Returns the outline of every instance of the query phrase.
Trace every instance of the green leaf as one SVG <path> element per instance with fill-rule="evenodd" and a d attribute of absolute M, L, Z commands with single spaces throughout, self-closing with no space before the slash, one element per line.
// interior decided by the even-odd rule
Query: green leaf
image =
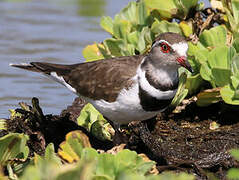
<path fill-rule="evenodd" d="M 237 168 L 230 168 L 228 172 L 227 177 L 229 179 L 235 180 L 239 180 L 239 169 Z"/>
<path fill-rule="evenodd" d="M 179 24 L 180 27 L 184 35 L 184 36 L 188 37 L 193 34 L 193 32 L 192 23 L 187 22 L 185 21 L 181 21 Z"/>
<path fill-rule="evenodd" d="M 103 115 L 98 112 L 94 107 L 92 104 L 89 103 L 85 105 L 81 111 L 80 115 L 77 119 L 77 121 L 78 125 L 83 127 L 87 129 L 89 132 L 91 128 L 91 126 L 95 121 L 100 120 L 106 121 L 103 117 Z"/>
<path fill-rule="evenodd" d="M 78 130 L 70 132 L 66 135 L 66 140 L 59 145 L 58 153 L 60 157 L 70 163 L 79 161 L 80 160 L 82 151 L 84 147 L 91 147 L 88 136 L 85 135 L 82 131 Z"/>
<path fill-rule="evenodd" d="M 185 83 L 185 88 L 188 89 L 188 93 L 191 95 L 197 92 L 200 88 L 201 87 L 202 87 L 203 82 L 204 82 L 200 74 L 199 73 L 197 74 L 196 75 L 187 77 L 186 84 Z"/>
<path fill-rule="evenodd" d="M 237 0 L 231 0 L 231 4 L 232 8 L 233 16 L 236 24 L 239 24 L 239 1 Z"/>
<path fill-rule="evenodd" d="M 113 21 L 111 17 L 107 16 L 103 16 L 101 19 L 100 24 L 103 29 L 111 34 L 113 34 Z"/>
<path fill-rule="evenodd" d="M 98 176 L 106 177 L 106 178 L 110 180 L 111 179 L 115 179 L 116 173 L 115 167 L 114 164 L 114 156 L 111 154 L 101 154 L 98 159 L 96 167 L 97 167 L 95 171 L 95 175 Z M 96 177 L 95 179 L 97 179 Z"/>
<path fill-rule="evenodd" d="M 163 20 L 164 21 L 158 21 L 156 18 L 153 24 L 152 23 L 151 31 L 156 35 L 158 35 L 165 32 L 172 32 L 182 34 L 182 32 L 178 24 L 176 23 L 171 23 L 167 21 Z"/>
<path fill-rule="evenodd" d="M 239 149 L 232 149 L 231 151 L 230 149 L 230 154 L 237 160 L 239 160 Z"/>
<path fill-rule="evenodd" d="M 27 140 L 29 139 L 27 135 L 15 133 L 11 133 L 9 134 L 4 136 L 0 138 L 0 165 L 4 166 L 5 165 L 7 164 L 8 160 L 11 160 L 15 158 L 25 159 L 27 158 L 29 153 L 29 149 L 26 145 Z"/>
<path fill-rule="evenodd" d="M 209 53 L 208 60 L 210 67 L 213 68 L 230 69 L 230 59 L 228 59 L 229 53 L 230 55 L 230 48 L 228 48 L 228 47 L 224 45 L 225 46 L 220 46 L 215 48 Z"/>
<path fill-rule="evenodd" d="M 175 107 L 180 104 L 182 100 L 186 97 L 188 93 L 188 89 L 185 89 L 185 83 L 187 78 L 187 74 L 184 72 L 180 75 L 179 80 L 179 82 L 178 89 L 171 103 L 171 106 L 175 106 Z"/>
<path fill-rule="evenodd" d="M 216 68 L 212 68 L 212 72 L 213 80 L 215 83 L 217 87 L 222 87 L 226 85 L 230 84 L 231 80 L 231 71 L 228 69 Z"/>
<path fill-rule="evenodd" d="M 80 163 L 75 165 L 76 166 L 64 167 L 60 169 L 62 169 L 59 174 L 58 173 L 55 179 L 56 180 L 94 180 L 93 175 L 94 177 L 93 173 L 95 168 L 95 162 L 93 161 L 84 161 Z"/>
<path fill-rule="evenodd" d="M 128 34 L 127 33 L 127 38 L 128 42 L 134 46 L 135 47 L 137 47 L 138 43 L 139 37 L 140 32 L 136 31 L 135 31 L 133 32 L 132 32 Z"/>
<path fill-rule="evenodd" d="M 201 107 L 207 106 L 213 103 L 216 103 L 222 100 L 221 96 L 220 95 L 220 89 L 216 88 L 212 89 L 209 89 L 199 93 L 197 96 L 197 102 L 196 102 L 198 106 L 203 106 Z"/>
<path fill-rule="evenodd" d="M 237 54 L 232 58 L 231 63 L 231 69 L 233 76 L 239 77 L 239 54 Z"/>
<path fill-rule="evenodd" d="M 234 89 L 239 89 L 239 77 L 231 76 L 232 84 Z"/>
<path fill-rule="evenodd" d="M 138 13 L 139 19 L 138 21 L 140 25 L 144 25 L 146 24 L 149 13 L 148 14 L 146 6 L 144 2 L 145 1 L 141 1 L 137 4 L 138 6 Z"/>
<path fill-rule="evenodd" d="M 107 140 L 112 141 L 112 140 L 114 133 L 114 129 L 112 127 L 107 121 L 98 120 L 94 122 L 91 126 L 90 132 L 98 139 L 102 141 L 103 141 Z"/>
<path fill-rule="evenodd" d="M 133 52 L 129 51 L 128 50 L 128 46 L 124 40 L 120 39 L 109 38 L 109 39 L 104 40 L 103 45 L 104 43 L 104 45 L 109 51 L 113 56 L 125 56 L 132 55 L 131 53 Z"/>
<path fill-rule="evenodd" d="M 185 8 L 189 10 L 190 8 L 195 7 L 197 6 L 198 2 L 198 0 L 193 0 L 189 1 L 187 0 L 181 0 L 181 2 Z"/>
<path fill-rule="evenodd" d="M 232 44 L 232 45 L 235 49 L 238 54 L 239 52 L 239 38 L 235 38 L 235 39 Z"/>
<path fill-rule="evenodd" d="M 147 36 L 149 40 L 150 34 L 150 29 L 148 27 L 144 27 L 140 33 L 139 32 L 138 42 L 136 48 L 141 54 L 145 51 L 147 46 L 150 42 L 145 41 L 147 40 Z M 151 42 L 152 44 L 152 41 L 150 37 Z"/>
<path fill-rule="evenodd" d="M 206 47 L 216 47 L 221 45 L 225 45 L 226 43 L 226 37 L 227 33 L 226 29 L 222 26 L 217 26 L 213 28 L 212 28 L 209 30 L 204 30 L 202 34 L 199 37 L 200 42 Z"/>
<path fill-rule="evenodd" d="M 81 160 L 84 161 L 93 161 L 97 160 L 99 155 L 97 151 L 95 149 L 91 148 L 84 148 L 81 152 Z"/>
<path fill-rule="evenodd" d="M 165 1 L 163 0 L 145 0 L 145 3 L 147 7 L 151 9 L 155 9 L 159 12 L 161 17 L 168 18 L 172 18 L 174 14 L 175 16 L 177 13 L 177 7 L 175 3 L 174 4 L 174 0 L 168 0 L 165 4 Z"/>
<path fill-rule="evenodd" d="M 90 133 L 100 140 L 104 141 L 106 140 L 110 140 L 111 142 L 114 132 L 114 131 L 110 124 L 104 119 L 103 115 L 96 110 L 92 104 L 88 103 L 88 104 L 84 106 L 84 107 L 81 111 L 80 115 L 77 119 L 78 125 L 83 127 L 87 129 Z"/>
<path fill-rule="evenodd" d="M 135 173 L 144 175 L 152 168 L 155 163 L 156 162 L 151 161 L 149 162 L 145 162 L 136 152 L 132 151 L 126 149 L 116 154 L 115 159 L 115 163 L 116 171 L 118 172 L 127 171 L 131 172 L 130 171 Z"/>
<path fill-rule="evenodd" d="M 137 25 L 139 23 L 138 20 L 137 7 L 137 3 L 135 2 L 130 2 L 127 6 L 120 11 L 120 13 L 115 16 L 114 21 L 115 22 L 123 20 L 127 20 L 127 21 L 131 22 L 132 25 Z"/>
<path fill-rule="evenodd" d="M 109 154 L 103 154 L 99 155 L 98 162 L 96 166 L 96 173 L 95 171 L 96 176 L 105 177 L 108 179 L 116 179 L 117 176 L 121 173 L 135 173 L 139 174 L 144 175 L 150 170 L 155 163 L 154 161 L 146 162 L 139 156 L 136 152 L 128 150 L 123 150 L 115 155 Z"/>
<path fill-rule="evenodd" d="M 131 25 L 129 21 L 125 20 L 122 20 L 115 22 L 113 26 L 113 34 L 116 38 L 121 39 L 126 39 L 127 35 L 128 34 L 129 34 L 131 29 Z"/>
<path fill-rule="evenodd" d="M 82 52 L 83 55 L 86 60 L 86 62 L 95 61 L 95 60 L 104 59 L 104 57 L 101 53 L 98 47 L 100 45 L 94 44 L 93 45 L 89 45 L 84 48 Z"/>
<path fill-rule="evenodd" d="M 239 105 L 239 99 L 237 93 L 236 95 L 237 91 L 235 91 L 231 85 L 227 85 L 223 87 L 220 91 L 220 93 L 223 99 L 227 104 L 238 105 Z"/>
<path fill-rule="evenodd" d="M 49 144 L 48 144 L 45 150 L 44 160 L 45 158 L 45 160 L 53 162 L 59 165 L 63 164 L 61 163 L 61 159 L 57 156 L 55 152 L 54 145 L 55 144 L 51 143 Z"/>
<path fill-rule="evenodd" d="M 200 74 L 204 80 L 211 82 L 212 80 L 212 73 L 210 68 L 209 67 L 208 63 L 204 63 L 203 65 L 202 63 L 200 70 Z"/>

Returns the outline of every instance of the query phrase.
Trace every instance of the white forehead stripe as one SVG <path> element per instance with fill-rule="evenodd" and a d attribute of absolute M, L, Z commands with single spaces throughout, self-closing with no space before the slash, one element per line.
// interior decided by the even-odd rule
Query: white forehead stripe
<path fill-rule="evenodd" d="M 183 42 L 178 42 L 180 43 L 176 43 L 172 45 L 173 50 L 177 52 L 180 56 L 187 56 L 187 53 L 186 55 L 188 48 L 188 47 L 187 43 Z"/>
<path fill-rule="evenodd" d="M 153 44 L 152 48 L 162 43 L 163 42 L 164 42 L 170 46 L 171 46 L 171 44 L 164 40 L 159 40 L 161 41 L 157 41 Z"/>

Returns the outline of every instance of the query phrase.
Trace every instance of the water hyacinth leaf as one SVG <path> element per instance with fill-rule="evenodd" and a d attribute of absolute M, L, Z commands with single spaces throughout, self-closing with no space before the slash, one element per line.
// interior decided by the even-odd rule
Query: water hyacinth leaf
<path fill-rule="evenodd" d="M 125 149 L 127 150 L 123 150 L 115 155 L 109 154 L 101 154 L 98 156 L 98 160 L 97 162 L 95 175 L 96 179 L 102 177 L 107 177 L 107 179 L 114 179 L 121 173 L 135 173 L 139 174 L 144 175 L 149 172 L 150 169 L 155 165 L 155 161 L 145 162 L 136 152 Z"/>
<path fill-rule="evenodd" d="M 192 23 L 187 22 L 185 21 L 181 21 L 179 24 L 180 27 L 184 35 L 184 36 L 188 37 L 193 34 L 193 32 Z"/>
<path fill-rule="evenodd" d="M 203 83 L 204 82 L 200 74 L 199 73 L 197 74 L 196 75 L 187 77 L 186 84 L 185 83 L 185 88 L 188 89 L 188 93 L 191 95 L 197 92 Z"/>
<path fill-rule="evenodd" d="M 194 73 L 198 73 L 200 70 L 201 64 L 207 64 L 208 56 L 209 51 L 205 48 L 202 46 L 204 48 L 200 48 L 202 47 L 198 45 L 201 43 L 199 43 L 196 45 L 192 44 L 191 42 L 188 43 L 189 47 L 188 52 L 187 51 L 188 56 L 188 60 L 194 71 Z"/>
<path fill-rule="evenodd" d="M 228 69 L 216 68 L 212 68 L 211 73 L 212 71 L 213 80 L 215 83 L 217 87 L 222 87 L 230 83 L 231 81 L 231 71 Z"/>
<path fill-rule="evenodd" d="M 239 76 L 231 76 L 232 84 L 234 89 L 239 89 Z"/>
<path fill-rule="evenodd" d="M 98 120 L 94 122 L 91 127 L 90 132 L 97 138 L 102 141 L 106 141 L 107 140 L 112 141 L 112 140 L 114 133 L 114 129 L 112 127 L 107 121 Z"/>
<path fill-rule="evenodd" d="M 0 165 L 6 165 L 7 161 L 16 158 L 25 159 L 27 158 L 29 153 L 29 149 L 26 145 L 26 143 L 29 138 L 27 135 L 15 133 L 10 133 L 0 138 Z"/>
<path fill-rule="evenodd" d="M 187 74 L 184 72 L 182 73 L 181 74 L 179 78 L 179 82 L 178 89 L 176 93 L 174 98 L 173 99 L 171 103 L 171 106 L 175 106 L 175 107 L 180 104 L 182 100 L 186 97 L 188 93 L 188 89 L 185 89 L 185 83 L 187 78 Z"/>
<path fill-rule="evenodd" d="M 118 39 L 126 39 L 128 33 L 130 33 L 131 27 L 131 25 L 129 21 L 125 20 L 120 20 L 122 21 L 118 21 L 114 23 L 113 28 L 113 33 L 114 37 L 116 37 Z"/>
<path fill-rule="evenodd" d="M 228 47 L 224 45 L 224 46 L 217 47 L 212 50 L 209 54 L 208 59 L 208 61 L 210 68 L 215 68 L 230 69 L 230 60 L 228 58 L 228 53 L 230 53 L 230 48 L 228 48 Z"/>
<path fill-rule="evenodd" d="M 154 22 L 152 25 L 151 29 L 152 33 L 155 33 L 153 34 L 158 35 L 165 32 L 172 32 L 182 34 L 182 32 L 178 24 L 176 23 L 171 23 L 167 21 L 163 20 L 164 21 L 158 21 L 156 18 Z"/>
<path fill-rule="evenodd" d="M 238 180 L 239 174 L 239 169 L 237 168 L 230 168 L 227 173 L 227 179 L 232 180 Z"/>
<path fill-rule="evenodd" d="M 198 61 L 200 64 L 204 64 L 207 63 L 208 59 L 209 51 L 206 49 L 202 49 L 198 50 L 196 53 L 195 51 L 195 56 Z"/>
<path fill-rule="evenodd" d="M 58 153 L 60 157 L 67 161 L 67 162 L 71 163 L 79 160 L 81 156 L 81 153 L 84 147 L 91 147 L 88 136 L 87 136 L 81 131 L 77 130 L 71 132 L 66 135 L 66 140 L 59 145 Z"/>
<path fill-rule="evenodd" d="M 86 62 L 95 61 L 95 60 L 104 59 L 104 57 L 101 53 L 99 49 L 97 44 L 92 44 L 94 45 L 89 45 L 84 48 L 82 52 L 83 56 L 86 60 Z"/>
<path fill-rule="evenodd" d="M 232 44 L 232 45 L 235 49 L 238 54 L 239 52 L 239 38 L 235 38 L 235 39 Z"/>
<path fill-rule="evenodd" d="M 120 13 L 115 16 L 114 21 L 115 22 L 123 20 L 127 20 L 128 21 L 133 25 L 139 24 L 138 23 L 137 8 L 137 3 L 135 2 L 130 2 L 127 6 L 120 11 Z"/>
<path fill-rule="evenodd" d="M 233 16 L 236 24 L 239 24 L 239 1 L 237 0 L 231 0 L 231 4 L 232 8 Z"/>
<path fill-rule="evenodd" d="M 145 0 L 145 2 L 146 6 L 152 10 L 156 10 L 160 13 L 160 17 L 165 18 L 171 18 L 176 15 L 178 10 L 176 5 L 174 1 L 175 0 L 169 0 L 166 2 L 163 0 Z"/>
<path fill-rule="evenodd" d="M 134 46 L 135 47 L 137 47 L 138 43 L 139 36 L 140 32 L 136 31 L 135 31 L 133 32 L 132 32 L 128 34 L 127 33 L 127 38 L 128 42 Z"/>
<path fill-rule="evenodd" d="M 144 175 L 152 168 L 155 163 L 154 161 L 146 162 L 134 151 L 131 151 L 126 149 L 120 152 L 115 155 L 115 163 L 116 171 L 120 172 L 125 171 L 127 172 L 128 170 L 129 168 L 131 172 L 133 172 Z"/>
<path fill-rule="evenodd" d="M 233 75 L 235 76 L 239 76 L 239 54 L 237 54 L 232 58 L 231 63 L 231 70 Z"/>
<path fill-rule="evenodd" d="M 144 1 L 139 1 L 137 5 L 138 5 L 138 17 L 139 15 L 138 19 L 138 23 L 141 25 L 145 25 L 147 21 L 148 15 L 149 17 L 149 12 L 148 12 L 145 4 Z"/>
<path fill-rule="evenodd" d="M 93 174 L 95 167 L 95 162 L 93 161 L 84 161 L 86 162 L 79 163 L 75 165 L 67 166 L 63 167 L 61 171 L 59 172 L 54 180 L 93 180 L 94 178 L 92 177 L 94 176 Z M 97 179 L 95 179 L 95 180 L 99 180 Z"/>
<path fill-rule="evenodd" d="M 200 42 L 206 47 L 216 47 L 221 45 L 225 45 L 226 43 L 226 39 L 227 33 L 226 29 L 222 26 L 217 26 L 213 28 L 212 28 L 209 30 L 204 30 L 202 34 L 199 37 Z"/>
<path fill-rule="evenodd" d="M 54 145 L 55 144 L 51 143 L 49 144 L 48 144 L 45 150 L 44 159 L 55 163 L 59 165 L 63 164 L 61 163 L 61 159 L 56 155 Z"/>
<path fill-rule="evenodd" d="M 239 160 L 239 149 L 232 149 L 231 151 L 230 149 L 230 154 L 237 160 Z"/>
<path fill-rule="evenodd" d="M 108 32 L 112 35 L 113 35 L 113 21 L 111 17 L 107 16 L 103 16 L 101 19 L 100 24 L 103 29 Z"/>
<path fill-rule="evenodd" d="M 114 165 L 115 161 L 114 156 L 111 154 L 102 154 L 98 157 L 97 162 L 96 168 L 95 170 L 95 174 L 94 178 L 97 179 L 103 179 L 104 176 L 107 180 L 108 180 L 112 179 L 110 178 L 115 179 L 116 174 L 116 170 Z"/>
<path fill-rule="evenodd" d="M 202 64 L 200 70 L 200 74 L 204 80 L 211 82 L 212 80 L 212 74 L 211 69 L 210 69 L 208 64 L 207 63 L 203 63 L 205 64 Z"/>
<path fill-rule="evenodd" d="M 237 93 L 237 91 L 235 91 L 231 85 L 228 85 L 224 86 L 220 91 L 220 95 L 221 93 L 222 98 L 227 104 L 238 105 L 239 105 L 239 98 L 237 97 L 238 95 L 234 93 Z"/>
<path fill-rule="evenodd" d="M 181 2 L 183 5 L 185 9 L 190 10 L 192 7 L 196 7 L 198 3 L 199 0 L 190 0 L 192 1 L 185 0 L 181 0 Z"/>
<path fill-rule="evenodd" d="M 91 128 L 91 126 L 96 120 L 101 120 L 106 121 L 103 116 L 103 115 L 98 112 L 94 107 L 92 104 L 89 103 L 84 106 L 84 107 L 81 111 L 80 115 L 77 119 L 77 121 L 78 125 L 83 127 L 87 129 L 89 132 Z"/>
<path fill-rule="evenodd" d="M 108 49 L 107 50 L 107 46 L 106 48 L 103 44 L 97 44 L 97 46 L 100 52 L 103 56 L 105 58 L 111 58 L 114 56 L 112 55 L 111 55 Z"/>
<path fill-rule="evenodd" d="M 109 51 L 113 56 L 124 56 L 133 55 L 128 51 L 127 47 L 128 48 L 127 44 L 121 39 L 118 39 L 111 38 L 104 40 L 103 45 L 104 43 L 104 45 Z"/>
<path fill-rule="evenodd" d="M 84 161 L 94 161 L 98 159 L 98 156 L 100 156 L 98 152 L 94 149 L 92 148 L 86 148 L 88 147 L 84 148 L 81 152 L 81 160 Z"/>
<path fill-rule="evenodd" d="M 148 27 L 147 27 L 143 28 L 143 29 L 140 34 L 138 40 L 137 48 L 136 48 L 142 55 L 142 53 L 145 49 L 146 47 L 145 34 L 148 32 L 150 32 Z"/>
<path fill-rule="evenodd" d="M 202 107 L 207 106 L 213 103 L 216 103 L 222 100 L 220 93 L 220 89 L 218 88 L 213 88 L 215 89 L 211 89 L 205 90 L 201 92 L 197 95 L 197 102 L 196 100 L 197 105 Z"/>

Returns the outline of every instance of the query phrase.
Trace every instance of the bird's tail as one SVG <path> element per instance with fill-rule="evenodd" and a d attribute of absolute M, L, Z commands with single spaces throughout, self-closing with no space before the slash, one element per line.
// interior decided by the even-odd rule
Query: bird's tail
<path fill-rule="evenodd" d="M 68 73 L 71 69 L 72 68 L 70 67 L 74 65 L 67 65 L 56 64 L 40 62 L 31 62 L 28 64 L 23 63 L 21 64 L 9 64 L 10 66 L 19 68 L 24 69 L 29 71 L 38 72 L 46 74 L 52 74 L 50 73 L 54 72 L 60 75 L 64 75 Z"/>
<path fill-rule="evenodd" d="M 53 80 L 58 82 L 62 84 L 72 91 L 72 92 L 76 93 L 76 89 L 71 86 L 68 82 L 69 78 L 69 73 L 71 72 L 72 68 L 77 67 L 78 64 L 68 65 L 54 64 L 50 63 L 36 62 L 32 62 L 28 64 L 10 64 L 10 66 L 19 68 L 35 72 L 39 72 L 45 75 Z"/>

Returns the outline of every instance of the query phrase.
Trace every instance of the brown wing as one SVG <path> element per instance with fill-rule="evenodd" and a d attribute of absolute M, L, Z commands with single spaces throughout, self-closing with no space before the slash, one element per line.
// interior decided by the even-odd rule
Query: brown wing
<path fill-rule="evenodd" d="M 78 64 L 68 65 L 63 65 L 57 64 L 36 62 L 32 62 L 26 65 L 24 64 L 12 64 L 12 66 L 36 72 L 41 72 L 50 75 L 51 72 L 56 72 L 58 76 L 62 76 L 66 82 L 72 86 L 81 95 L 94 99 L 103 99 L 109 102 L 114 101 L 117 97 L 118 93 L 121 89 L 129 87 L 132 83 L 131 79 L 136 73 L 138 65 L 142 62 L 143 56 L 123 56 L 125 57 L 120 57 L 109 59 Z"/>
<path fill-rule="evenodd" d="M 63 76 L 66 82 L 76 89 L 78 93 L 86 97 L 94 99 L 103 99 L 109 102 L 114 101 L 117 97 L 118 93 L 121 89 L 125 87 L 129 87 L 132 83 L 131 79 L 136 73 L 137 68 L 143 58 L 140 56 L 131 56 L 129 57 L 120 57 L 116 58 L 85 63 L 75 65 L 75 66 L 70 73 Z"/>

